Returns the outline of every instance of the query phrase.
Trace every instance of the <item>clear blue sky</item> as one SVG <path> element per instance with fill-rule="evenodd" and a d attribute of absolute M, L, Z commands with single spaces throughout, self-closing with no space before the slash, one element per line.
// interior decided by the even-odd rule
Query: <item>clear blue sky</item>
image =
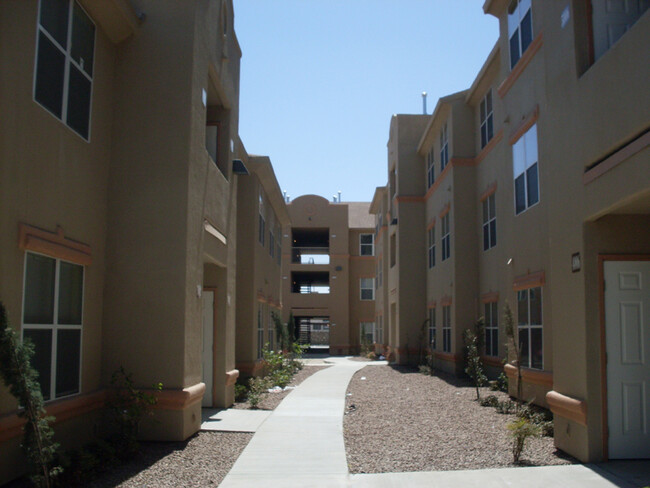
<path fill-rule="evenodd" d="M 281 188 L 293 198 L 310 193 L 329 198 L 340 189 L 343 201 L 370 201 L 376 186 L 387 184 L 387 143 L 390 118 L 395 113 L 422 113 L 422 91 L 428 92 L 428 113 L 432 112 L 439 97 L 469 88 L 498 37 L 498 21 L 482 12 L 483 0 L 234 0 L 235 28 L 242 51 L 239 131 L 248 153 L 270 156 Z"/>

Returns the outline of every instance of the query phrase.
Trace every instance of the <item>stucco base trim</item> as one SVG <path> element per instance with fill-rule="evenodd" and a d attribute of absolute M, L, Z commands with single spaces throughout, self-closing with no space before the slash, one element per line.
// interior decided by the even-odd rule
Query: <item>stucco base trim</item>
<path fill-rule="evenodd" d="M 461 360 L 461 358 L 459 354 L 448 353 L 444 352 L 435 352 L 434 355 L 436 359 L 438 359 L 451 362 L 457 362 Z"/>
<path fill-rule="evenodd" d="M 522 381 L 526 383 L 540 385 L 552 388 L 553 384 L 553 373 L 548 371 L 535 370 L 527 368 L 522 368 L 521 371 L 522 377 Z M 504 371 L 510 380 L 516 380 L 517 374 L 517 368 L 511 364 L 506 364 L 504 367 Z"/>
<path fill-rule="evenodd" d="M 154 409 L 173 410 L 184 410 L 194 404 L 201 400 L 206 390 L 206 385 L 202 382 L 180 390 L 167 390 L 159 391 L 149 390 L 148 393 L 153 393 L 158 402 L 153 406 Z"/>
<path fill-rule="evenodd" d="M 486 356 L 482 355 L 480 358 L 483 363 L 488 366 L 494 367 L 501 368 L 503 364 L 503 360 L 501 358 L 492 356 Z"/>
<path fill-rule="evenodd" d="M 231 386 L 235 384 L 239 375 L 239 370 L 235 369 L 232 370 L 225 373 L 226 377 L 226 386 Z"/>
<path fill-rule="evenodd" d="M 557 415 L 580 424 L 586 427 L 587 425 L 587 406 L 586 402 L 561 394 L 551 389 L 546 395 L 546 400 L 553 414 Z"/>
<path fill-rule="evenodd" d="M 71 398 L 53 402 L 46 405 L 46 415 L 55 417 L 55 424 L 84 414 L 103 407 L 106 399 L 106 390 L 102 390 L 88 394 L 81 395 Z M 22 434 L 23 425 L 27 422 L 14 412 L 0 417 L 0 442 L 2 442 Z"/>

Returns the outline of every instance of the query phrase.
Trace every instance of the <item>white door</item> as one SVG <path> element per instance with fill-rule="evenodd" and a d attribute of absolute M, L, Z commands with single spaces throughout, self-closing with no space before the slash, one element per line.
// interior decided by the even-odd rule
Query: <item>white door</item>
<path fill-rule="evenodd" d="M 650 458 L 650 434 L 648 423 L 650 419 L 650 309 L 650 261 L 606 261 L 604 265 L 605 287 L 605 317 L 607 360 L 607 386 L 609 445 L 609 459 L 634 458 Z"/>
<path fill-rule="evenodd" d="M 209 407 L 213 406 L 212 389 L 213 391 L 213 376 L 214 372 L 213 363 L 214 322 L 214 321 L 214 291 L 203 290 L 203 348 L 202 352 L 203 362 L 203 381 L 207 387 L 202 402 L 202 406 Z"/>

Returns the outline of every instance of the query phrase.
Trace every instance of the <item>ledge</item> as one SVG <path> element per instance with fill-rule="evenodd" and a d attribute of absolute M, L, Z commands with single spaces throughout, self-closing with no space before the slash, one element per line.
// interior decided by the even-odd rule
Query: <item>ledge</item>
<path fill-rule="evenodd" d="M 493 367 L 500 368 L 503 366 L 503 361 L 501 358 L 493 356 L 489 356 L 481 355 L 480 358 L 482 362 L 486 365 Z"/>
<path fill-rule="evenodd" d="M 166 390 L 160 391 L 148 390 L 147 393 L 151 393 L 155 395 L 158 401 L 154 406 L 153 409 L 176 410 L 183 410 L 197 402 L 201 401 L 206 389 L 206 385 L 202 382 L 197 384 L 180 390 Z"/>
<path fill-rule="evenodd" d="M 499 292 L 495 291 L 490 291 L 492 292 L 488 292 L 481 295 L 481 303 L 487 303 L 498 302 L 499 296 Z"/>
<path fill-rule="evenodd" d="M 116 44 L 126 39 L 134 34 L 141 22 L 133 8 L 128 0 L 80 0 L 81 4 L 88 13 L 101 27 L 112 42 Z"/>
<path fill-rule="evenodd" d="M 553 373 L 548 371 L 529 369 L 531 368 L 522 368 L 521 373 L 523 382 L 531 384 L 535 384 L 552 388 L 553 384 Z M 516 379 L 517 375 L 517 368 L 508 362 L 503 369 L 509 379 Z"/>
<path fill-rule="evenodd" d="M 226 372 L 226 386 L 230 386 L 235 384 L 239 376 L 239 372 L 237 369 L 233 369 L 233 370 Z"/>
<path fill-rule="evenodd" d="M 503 98 L 521 75 L 532 60 L 543 44 L 542 33 L 540 33 L 531 43 L 516 64 L 509 74 L 497 89 L 498 94 L 500 98 Z"/>
<path fill-rule="evenodd" d="M 92 263 L 91 250 L 90 246 L 70 239 L 65 237 L 63 229 L 59 226 L 54 233 L 19 222 L 18 245 L 21 250 L 32 251 L 36 252 L 82 265 L 89 265 Z"/>
<path fill-rule="evenodd" d="M 513 290 L 518 291 L 531 288 L 544 286 L 545 282 L 545 271 L 537 271 L 539 272 L 531 273 L 527 274 L 516 277 L 513 283 Z"/>
<path fill-rule="evenodd" d="M 552 412 L 557 415 L 580 424 L 586 427 L 587 425 L 587 406 L 586 402 L 561 394 L 551 389 L 546 395 L 546 400 Z"/>
<path fill-rule="evenodd" d="M 457 362 L 461 360 L 460 355 L 452 353 L 441 352 L 435 351 L 434 354 L 435 358 L 438 359 L 451 362 Z"/>

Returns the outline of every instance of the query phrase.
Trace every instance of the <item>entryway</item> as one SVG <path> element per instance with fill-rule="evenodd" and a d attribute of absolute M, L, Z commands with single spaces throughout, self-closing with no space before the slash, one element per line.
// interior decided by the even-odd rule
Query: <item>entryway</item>
<path fill-rule="evenodd" d="M 650 415 L 650 261 L 625 261 L 613 260 L 604 262 L 604 289 L 607 378 L 608 454 L 610 459 L 633 459 L 650 458 L 650 430 L 648 425 Z"/>
<path fill-rule="evenodd" d="M 209 407 L 213 406 L 214 374 L 214 342 L 215 320 L 216 316 L 215 311 L 216 302 L 215 301 L 215 290 L 211 289 L 204 289 L 202 295 L 203 338 L 202 359 L 203 382 L 207 386 L 202 401 L 202 407 Z"/>

